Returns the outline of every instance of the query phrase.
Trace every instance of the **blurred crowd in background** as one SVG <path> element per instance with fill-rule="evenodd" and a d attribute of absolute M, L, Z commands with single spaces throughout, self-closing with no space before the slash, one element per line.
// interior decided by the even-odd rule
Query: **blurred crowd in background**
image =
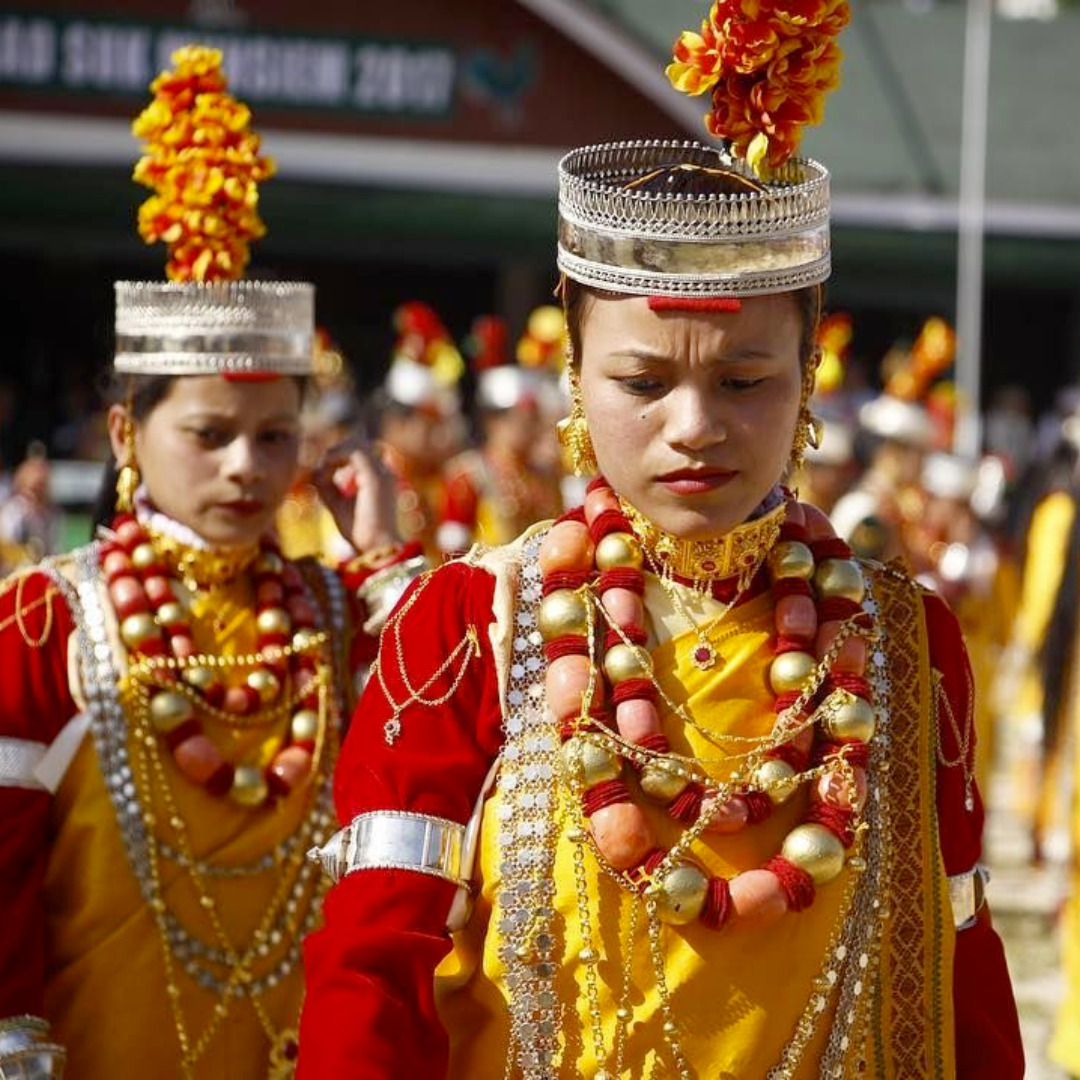
<path fill-rule="evenodd" d="M 1013 807 L 1026 823 L 1036 860 L 1066 823 L 1065 789 L 1039 779 L 1060 766 L 1068 664 L 1047 664 L 1047 657 L 1068 655 L 1077 631 L 1075 592 L 1062 588 L 1075 572 L 1075 510 L 1080 493 L 1080 387 L 1063 386 L 1050 409 L 1036 416 L 1022 384 L 1004 385 L 993 394 L 981 419 L 983 456 L 973 461 L 951 453 L 958 398 L 952 381 L 955 335 L 945 320 L 933 316 L 876 360 L 858 352 L 858 331 L 848 316 L 838 312 L 823 319 L 815 410 L 822 420 L 822 437 L 791 486 L 830 513 L 837 528 L 865 558 L 902 560 L 926 585 L 944 595 L 962 620 L 978 688 L 979 782 L 988 788 L 992 755 L 1004 739 L 1015 762 Z M 517 329 L 492 314 L 476 318 L 466 338 L 455 342 L 439 314 L 423 302 L 408 302 L 392 312 L 394 343 L 382 383 L 366 394 L 358 390 L 354 367 L 325 330 L 320 335 L 316 381 L 305 394 L 302 462 L 313 466 L 328 448 L 348 438 L 374 439 L 397 478 L 399 527 L 406 538 L 419 539 L 435 562 L 460 554 L 474 543 L 505 543 L 529 526 L 581 501 L 585 481 L 568 473 L 558 442 L 557 422 L 567 411 L 564 319 L 558 306 L 539 306 Z M 0 498 L 0 563 L 5 573 L 85 542 L 91 535 L 107 449 L 104 412 L 90 387 L 68 395 L 64 421 L 20 447 L 12 444 L 13 398 L 1 394 L 5 458 Z M 292 557 L 316 553 L 333 562 L 350 553 L 301 469 L 278 520 L 283 547 Z"/>

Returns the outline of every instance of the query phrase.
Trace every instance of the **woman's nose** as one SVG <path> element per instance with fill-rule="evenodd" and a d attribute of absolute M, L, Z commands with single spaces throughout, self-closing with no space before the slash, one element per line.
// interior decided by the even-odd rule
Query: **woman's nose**
<path fill-rule="evenodd" d="M 239 482 L 251 482 L 260 477 L 261 469 L 253 440 L 241 435 L 233 440 L 227 448 L 224 466 L 225 475 L 230 479 Z"/>
<path fill-rule="evenodd" d="M 726 440 L 727 432 L 721 411 L 707 395 L 695 388 L 684 388 L 668 397 L 671 413 L 665 426 L 668 442 L 675 447 L 693 451 L 699 451 Z"/>

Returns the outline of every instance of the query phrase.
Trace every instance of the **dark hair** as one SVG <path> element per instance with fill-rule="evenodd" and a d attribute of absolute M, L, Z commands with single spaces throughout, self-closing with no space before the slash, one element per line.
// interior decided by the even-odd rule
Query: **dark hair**
<path fill-rule="evenodd" d="M 134 419 L 142 421 L 164 400 L 177 376 L 159 375 L 129 375 L 112 372 L 103 390 L 103 397 L 108 404 L 127 404 Z M 94 532 L 101 526 L 107 526 L 117 514 L 116 489 L 119 469 L 116 460 L 110 457 L 106 464 L 97 498 L 93 509 L 92 526 Z"/>

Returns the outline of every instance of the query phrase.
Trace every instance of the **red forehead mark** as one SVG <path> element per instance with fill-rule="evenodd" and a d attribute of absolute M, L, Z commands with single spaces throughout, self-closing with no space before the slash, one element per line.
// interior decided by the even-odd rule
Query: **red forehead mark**
<path fill-rule="evenodd" d="M 674 311 L 715 313 L 716 312 L 739 312 L 741 308 L 741 300 L 734 298 L 710 298 L 659 296 L 649 296 L 648 305 L 650 309 L 657 312 Z"/>
<path fill-rule="evenodd" d="M 278 380 L 281 376 L 275 373 L 269 372 L 230 372 L 228 373 L 223 373 L 223 377 L 230 382 L 270 382 Z"/>

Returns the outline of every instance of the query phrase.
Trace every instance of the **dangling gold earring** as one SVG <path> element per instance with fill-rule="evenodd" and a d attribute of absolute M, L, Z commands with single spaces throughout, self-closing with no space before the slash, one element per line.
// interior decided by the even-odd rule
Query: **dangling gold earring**
<path fill-rule="evenodd" d="M 116 486 L 116 506 L 119 513 L 131 513 L 134 507 L 134 499 L 141 480 L 135 456 L 135 448 L 134 427 L 130 419 L 126 419 L 124 425 L 123 440 L 125 452 L 125 460 L 118 470 Z"/>
<path fill-rule="evenodd" d="M 557 424 L 558 440 L 569 458 L 571 469 L 576 477 L 593 476 L 598 471 L 598 467 L 584 411 L 580 383 L 574 368 L 568 357 L 567 373 L 571 398 L 571 413 Z"/>
<path fill-rule="evenodd" d="M 815 387 L 817 369 L 820 358 L 816 353 L 811 362 L 806 367 L 803 378 L 799 409 L 789 464 L 788 475 L 792 478 L 796 477 L 804 466 L 807 448 L 819 449 L 824 427 L 822 420 L 813 414 L 810 403 Z"/>

